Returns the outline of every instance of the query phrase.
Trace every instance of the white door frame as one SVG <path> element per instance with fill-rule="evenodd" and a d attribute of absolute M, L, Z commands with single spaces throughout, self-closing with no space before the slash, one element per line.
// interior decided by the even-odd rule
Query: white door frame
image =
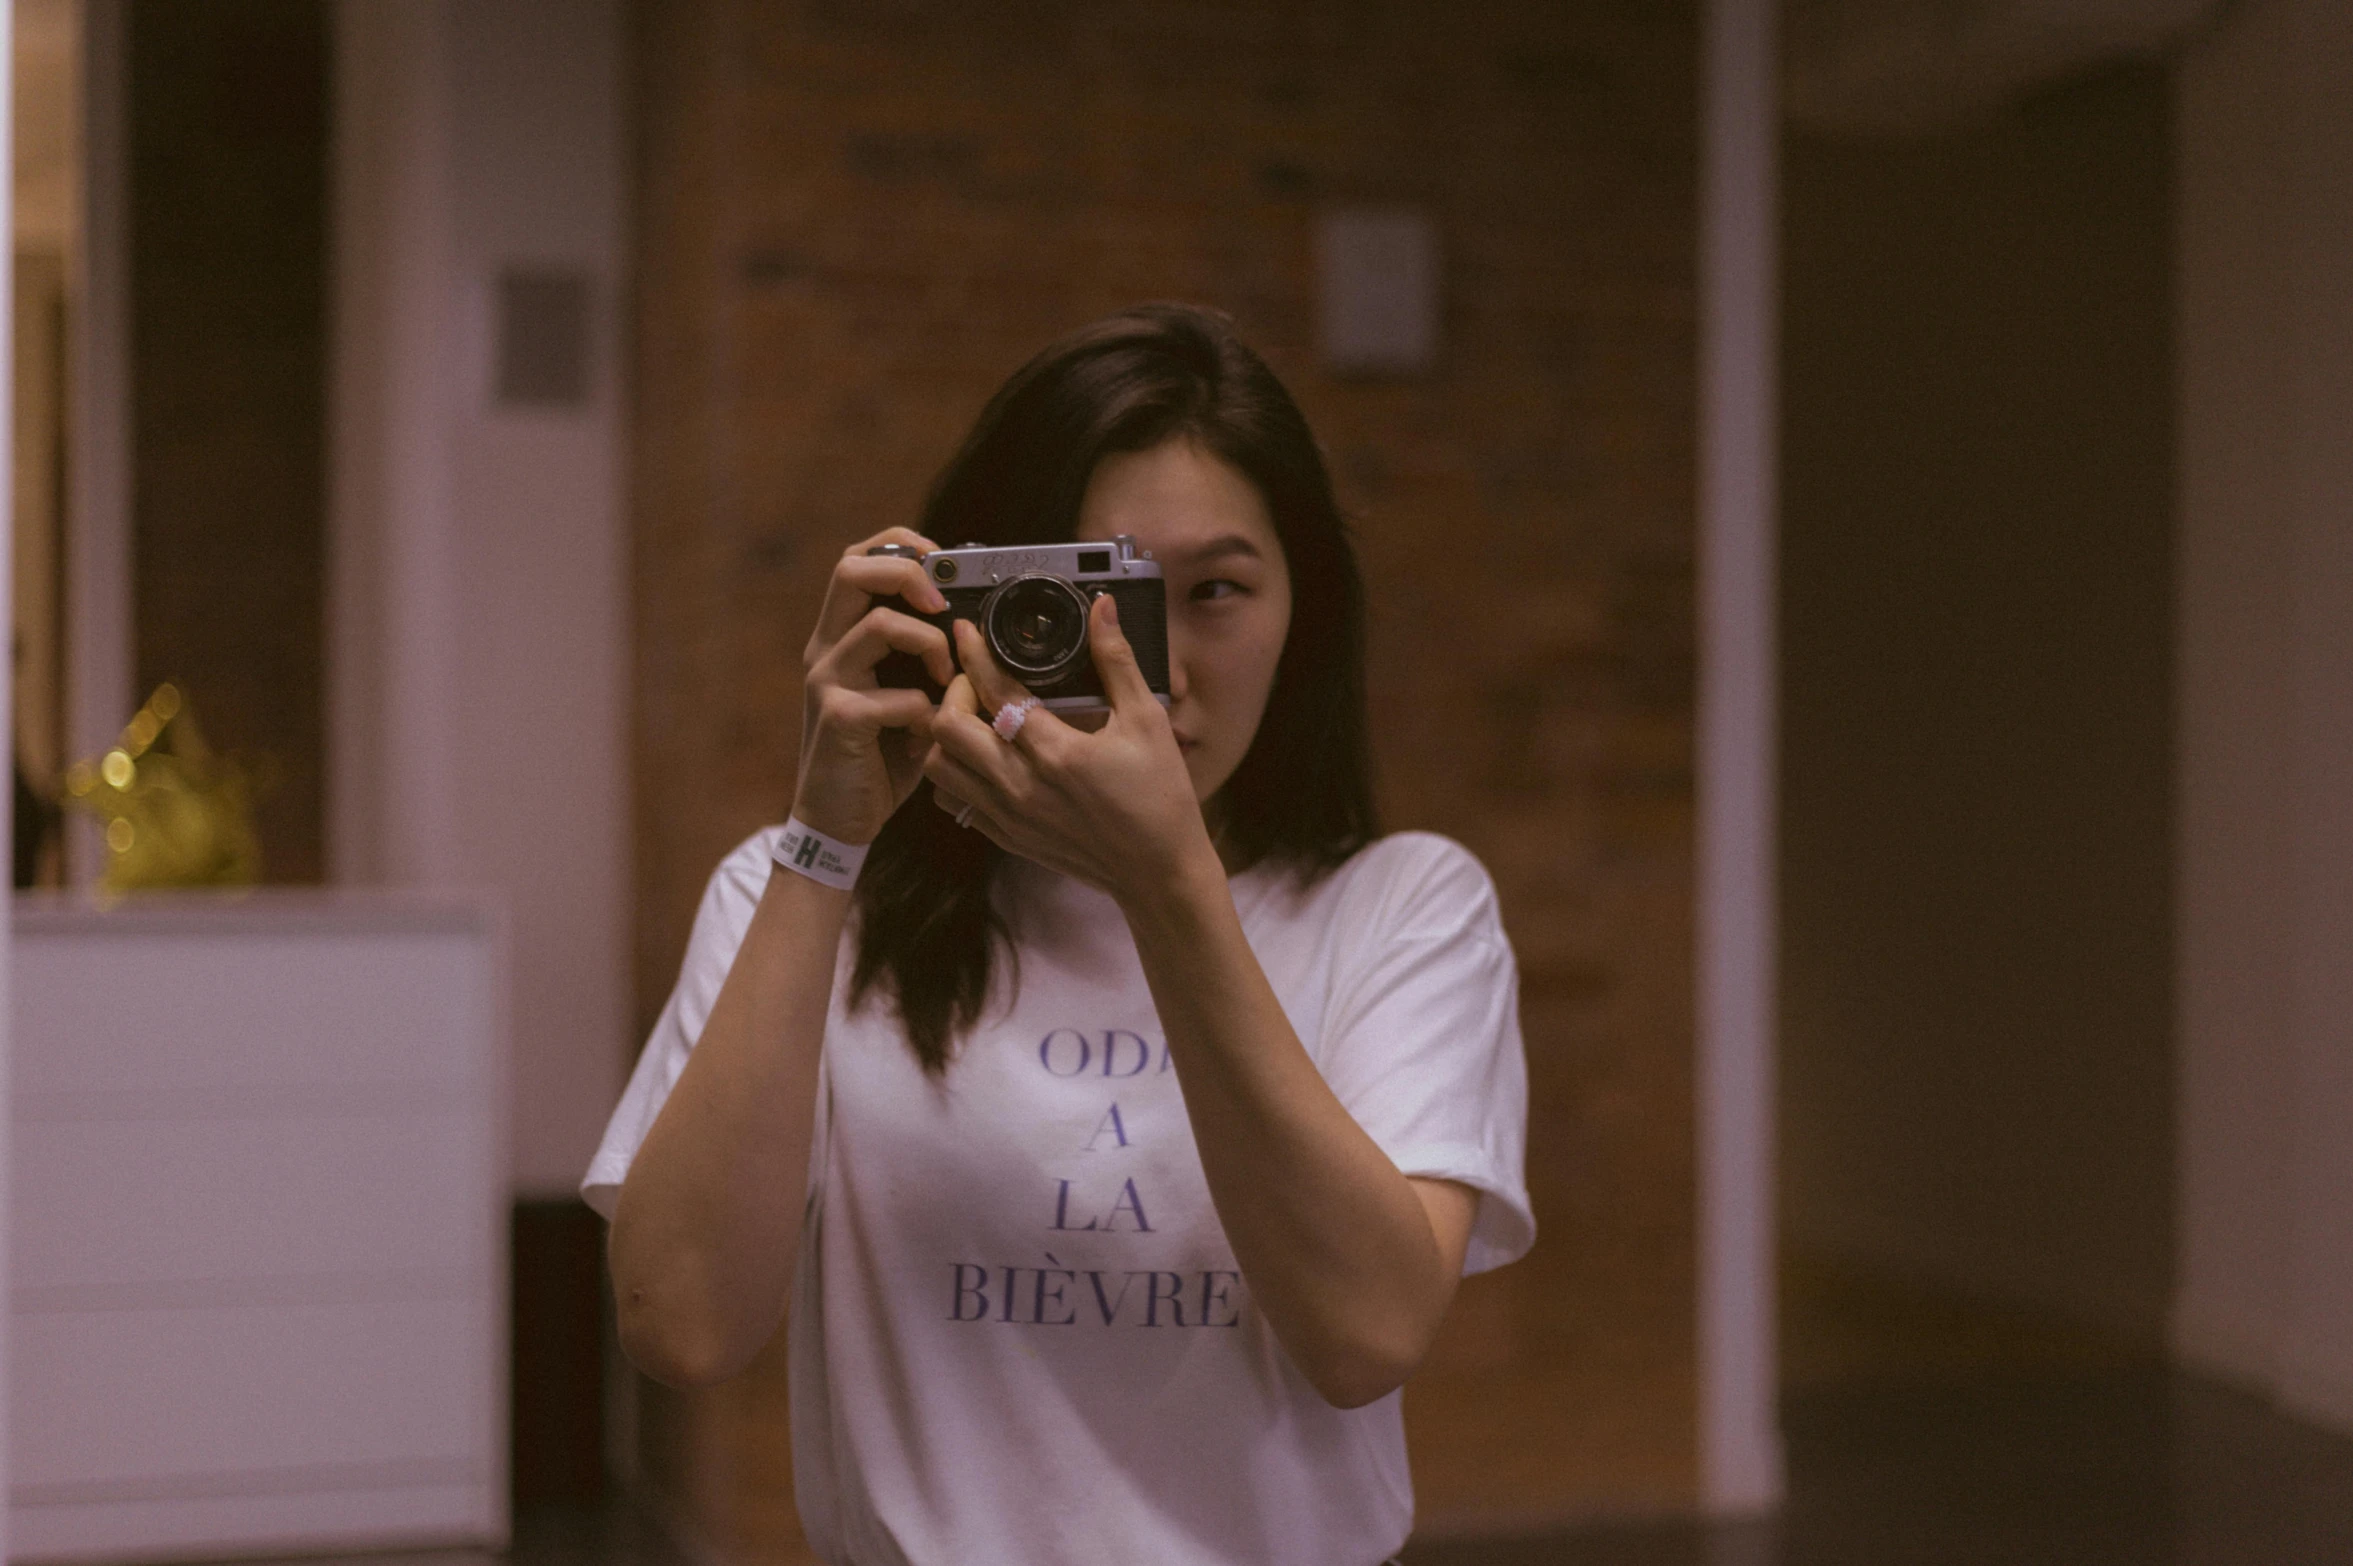
<path fill-rule="evenodd" d="M 130 292 L 128 59 L 127 0 L 83 0 L 80 37 L 81 229 L 71 314 L 70 419 L 66 505 L 66 708 L 65 760 L 96 756 L 112 745 L 136 704 L 132 591 L 132 422 L 129 324 Z M 71 885 L 93 887 L 104 868 L 103 844 L 96 818 L 73 816 L 67 822 L 66 862 Z"/>
<path fill-rule="evenodd" d="M 1774 7 L 1769 0 L 1707 0 L 1702 27 L 1698 299 L 1698 758 L 1696 1040 L 1698 1470 L 1702 1506 L 1723 1515 L 1761 1511 L 1779 1503 L 1785 1474 L 1777 1421 L 1775 1276 L 1776 648 L 1778 102 Z"/>
<path fill-rule="evenodd" d="M 0 1220 L 9 1213 L 8 1173 L 12 1152 L 12 1104 L 9 1054 L 12 989 L 9 980 L 11 920 L 0 920 Z M 3 1306 L 9 1296 L 8 1223 L 0 1221 L 0 1562 L 9 1558 L 6 1498 L 8 1494 L 8 1360 L 10 1312 Z M 13 430 L 13 338 L 14 308 L 0 312 L 0 365 L 11 366 L 10 374 L 0 377 L 0 430 Z M 13 69 L 0 73 L 0 170 L 13 168 Z M 0 630 L 6 630 L 6 643 L 13 646 L 13 549 L 0 548 Z M 13 495 L 13 441 L 0 441 L 0 495 Z M 13 244 L 0 249 L 0 299 L 13 299 Z M 13 737 L 13 680 L 0 683 L 0 731 Z M 14 235 L 12 181 L 0 180 L 0 231 Z M 11 0 L 0 0 L 0 39 L 8 40 L 13 63 L 13 8 Z M 0 826 L 0 843 L 7 842 L 13 829 L 13 810 L 8 824 Z"/>

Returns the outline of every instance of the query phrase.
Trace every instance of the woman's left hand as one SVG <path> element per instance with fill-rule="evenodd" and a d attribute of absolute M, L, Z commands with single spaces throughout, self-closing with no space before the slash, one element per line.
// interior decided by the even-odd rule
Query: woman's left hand
<path fill-rule="evenodd" d="M 948 687 L 932 725 L 933 746 L 923 765 L 940 808 L 955 816 L 971 806 L 967 824 L 1011 852 L 1123 898 L 1169 885 L 1197 854 L 1215 854 L 1167 713 L 1150 690 L 1120 629 L 1111 597 L 1094 599 L 1089 621 L 1090 652 L 1111 709 L 1102 729 L 1084 732 L 1041 707 L 1032 708 L 1010 744 L 990 726 L 997 710 L 1030 694 L 996 664 L 976 626 L 963 620 L 953 626 L 962 671 Z"/>

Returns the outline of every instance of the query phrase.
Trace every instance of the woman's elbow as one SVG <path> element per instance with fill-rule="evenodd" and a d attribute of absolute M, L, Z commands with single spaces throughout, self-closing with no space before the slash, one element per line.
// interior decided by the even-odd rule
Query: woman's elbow
<path fill-rule="evenodd" d="M 1368 1406 L 1395 1391 L 1404 1384 L 1405 1376 L 1386 1374 L 1374 1368 L 1363 1371 L 1329 1375 L 1313 1380 L 1319 1395 L 1334 1408 L 1345 1411 Z"/>
<path fill-rule="evenodd" d="M 1369 1405 L 1400 1389 L 1418 1368 L 1429 1346 L 1431 1334 L 1414 1330 L 1379 1335 L 1367 1334 L 1345 1344 L 1334 1344 L 1301 1369 L 1318 1394 L 1332 1406 L 1345 1411 Z"/>
<path fill-rule="evenodd" d="M 718 1331 L 697 1331 L 640 1301 L 621 1300 L 617 1310 L 617 1335 L 624 1354 L 645 1375 L 662 1384 L 679 1388 L 708 1386 L 728 1379 L 742 1369 L 747 1357 L 735 1352 Z"/>
<path fill-rule="evenodd" d="M 1395 1295 L 1383 1301 L 1358 1300 L 1354 1309 L 1325 1318 L 1323 1331 L 1315 1335 L 1308 1352 L 1293 1357 L 1306 1378 L 1324 1400 L 1343 1411 L 1371 1404 L 1398 1390 L 1417 1372 L 1436 1338 L 1453 1297 L 1453 1276 L 1436 1277 L 1429 1287 L 1410 1295 Z"/>
<path fill-rule="evenodd" d="M 762 1331 L 747 1313 L 730 1309 L 730 1291 L 715 1286 L 692 1256 L 673 1253 L 654 1256 L 624 1242 L 631 1236 L 616 1234 L 610 1269 L 616 1312 L 616 1336 L 625 1355 L 638 1369 L 657 1382 L 674 1387 L 706 1386 L 729 1379 L 747 1366 L 774 1329 L 773 1317 Z"/>
<path fill-rule="evenodd" d="M 637 1368 L 661 1384 L 679 1387 L 707 1386 L 730 1378 L 744 1369 L 767 1341 L 781 1317 L 789 1278 L 745 1280 L 720 1268 L 706 1249 L 631 1219 L 626 1188 L 607 1254 L 620 1348 Z"/>

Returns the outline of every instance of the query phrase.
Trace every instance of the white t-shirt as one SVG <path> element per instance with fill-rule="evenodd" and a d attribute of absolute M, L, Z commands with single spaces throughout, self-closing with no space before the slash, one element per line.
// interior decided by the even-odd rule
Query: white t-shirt
<path fill-rule="evenodd" d="M 1406 1540 L 1413 1507 L 1398 1393 L 1348 1412 L 1327 1404 L 1292 1364 L 1255 1307 L 1216 1217 L 1154 1006 L 1123 918 L 1107 895 L 1013 859 L 999 891 L 1020 950 L 1018 991 L 1000 954 L 991 1006 L 940 1079 L 925 1076 L 886 1001 L 844 1011 L 852 940 L 845 939 L 821 1067 L 820 1115 L 789 1330 L 796 1499 L 811 1544 L 840 1566 L 1150 1562 L 1157 1566 L 1373 1566 Z M 1459 844 L 1410 832 L 1375 842 L 1307 891 L 1272 868 L 1235 876 L 1232 891 L 1250 943 L 1295 1029 L 1338 1098 L 1404 1174 L 1460 1181 L 1481 1193 L 1465 1271 L 1509 1263 L 1534 1240 L 1522 1171 L 1526 1085 L 1513 960 L 1486 873 Z M 769 875 L 770 828 L 733 851 L 709 882 L 680 976 L 582 1186 L 587 1201 L 609 1217 L 626 1171 L 697 1039 Z"/>

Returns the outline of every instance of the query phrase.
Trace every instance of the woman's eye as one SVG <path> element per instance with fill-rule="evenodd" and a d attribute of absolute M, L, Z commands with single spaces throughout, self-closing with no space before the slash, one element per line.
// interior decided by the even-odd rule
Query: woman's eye
<path fill-rule="evenodd" d="M 1218 579 L 1197 584 L 1189 595 L 1196 600 L 1208 600 L 1224 598 L 1243 591 L 1238 583 L 1225 579 Z"/>

